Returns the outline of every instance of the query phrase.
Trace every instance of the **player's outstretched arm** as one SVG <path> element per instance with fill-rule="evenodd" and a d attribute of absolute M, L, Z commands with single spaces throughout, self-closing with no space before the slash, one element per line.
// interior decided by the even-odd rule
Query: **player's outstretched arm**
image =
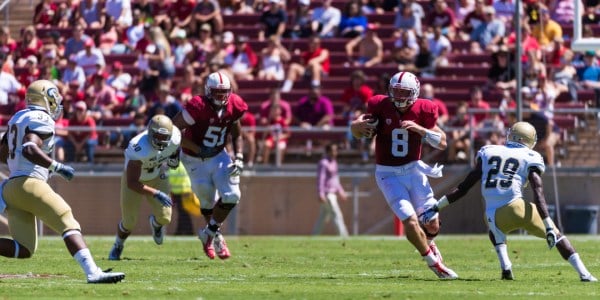
<path fill-rule="evenodd" d="M 482 173 L 482 168 L 481 161 L 479 158 L 476 167 L 469 172 L 469 173 L 461 183 L 449 193 L 446 195 L 441 197 L 436 204 L 424 211 L 420 216 L 422 223 L 426 224 L 438 217 L 437 216 L 437 213 L 447 206 L 457 201 L 465 195 L 470 189 L 474 185 L 481 179 Z"/>
<path fill-rule="evenodd" d="M 543 190 L 543 186 L 542 179 L 538 170 L 536 169 L 531 169 L 529 173 L 528 177 L 534 196 L 534 203 L 536 204 L 537 210 L 544 223 L 546 231 L 546 239 L 549 249 L 553 248 L 559 240 L 559 236 L 557 235 L 557 231 L 555 231 L 555 226 L 549 215 L 545 198 Z"/>
<path fill-rule="evenodd" d="M 7 135 L 5 132 L 0 141 L 0 162 L 7 164 L 8 154 L 8 146 Z"/>

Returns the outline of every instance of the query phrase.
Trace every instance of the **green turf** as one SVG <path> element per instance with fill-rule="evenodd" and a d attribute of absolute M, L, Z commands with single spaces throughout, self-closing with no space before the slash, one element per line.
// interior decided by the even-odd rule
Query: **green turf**
<path fill-rule="evenodd" d="M 456 236 L 446 235 L 437 240 L 447 265 L 457 272 L 462 279 L 451 281 L 442 281 L 437 279 L 406 240 L 393 237 L 358 237 L 345 240 L 331 237 L 228 237 L 228 243 L 233 255 L 228 261 L 210 260 L 201 253 L 200 242 L 194 238 L 167 237 L 163 246 L 156 246 L 150 237 L 134 237 L 127 241 L 122 261 L 110 261 L 106 259 L 113 241 L 110 237 L 86 237 L 99 267 L 126 272 L 127 278 L 119 284 L 99 285 L 86 284 L 80 268 L 68 254 L 61 240 L 53 237 L 41 238 L 36 256 L 27 260 L 0 258 L 0 299 L 64 299 L 68 298 L 183 299 L 458 299 L 498 299 L 502 298 L 525 299 L 600 299 L 600 284 L 582 283 L 567 261 L 562 260 L 556 250 L 549 251 L 543 240 L 514 235 L 509 236 L 509 250 L 516 281 L 501 281 L 497 258 L 486 236 Z M 571 240 L 592 272 L 600 276 L 600 239 L 594 236 L 570 236 Z"/>

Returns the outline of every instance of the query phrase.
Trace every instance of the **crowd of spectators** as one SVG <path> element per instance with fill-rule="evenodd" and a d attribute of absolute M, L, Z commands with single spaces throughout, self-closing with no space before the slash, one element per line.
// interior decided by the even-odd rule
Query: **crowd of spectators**
<path fill-rule="evenodd" d="M 542 117 L 554 128 L 552 110 L 559 95 L 565 92 L 572 103 L 579 103 L 578 92 L 587 89 L 596 92 L 592 106 L 600 107 L 600 68 L 596 51 L 574 52 L 569 49 L 569 33 L 574 18 L 581 18 L 584 24 L 583 36 L 594 36 L 594 29 L 600 26 L 599 1 L 585 0 L 582 16 L 575 16 L 573 0 L 529 0 L 523 2 L 522 41 L 517 41 L 512 19 L 515 11 L 515 0 L 350 0 L 154 0 L 41 0 L 35 7 L 31 24 L 12 36 L 7 26 L 0 29 L 0 105 L 14 110 L 23 107 L 24 89 L 30 81 L 43 78 L 54 81 L 65 96 L 65 120 L 76 120 L 66 126 L 83 123 L 101 127 L 107 119 L 124 118 L 132 124 L 142 116 L 149 118 L 156 114 L 175 115 L 193 95 L 202 93 L 203 77 L 218 69 L 230 76 L 236 89 L 240 82 L 257 80 L 276 81 L 280 87 L 273 90 L 247 122 L 273 129 L 248 138 L 260 144 L 250 146 L 249 162 L 268 162 L 272 151 L 284 153 L 287 143 L 295 138 L 289 126 L 320 127 L 343 126 L 360 111 L 369 95 L 386 92 L 386 73 L 370 80 L 366 72 L 352 72 L 358 69 L 387 66 L 392 74 L 398 70 L 413 71 L 425 80 L 438 77 L 436 69 L 453 65 L 453 55 L 470 55 L 481 58 L 489 69 L 486 83 L 472 88 L 463 100 L 442 108 L 446 112 L 441 125 L 457 129 L 452 133 L 448 161 L 462 161 L 470 155 L 464 128 L 483 129 L 478 143 L 502 143 L 500 131 L 510 120 L 507 114 L 479 113 L 471 125 L 465 119 L 465 108 L 493 108 L 501 98 L 499 107 L 514 108 L 516 81 L 514 63 L 520 61 L 525 69 L 524 92 L 533 106 L 540 109 Z M 327 84 L 333 67 L 347 67 L 348 83 L 341 97 L 334 99 Z M 66 160 L 83 159 L 93 163 L 93 149 L 65 138 Z M 240 24 L 252 31 L 236 31 L 238 24 L 225 23 L 229 16 L 257 15 L 256 24 Z M 365 161 L 369 159 L 369 141 L 353 141 L 350 137 L 341 149 L 359 149 Z M 444 105 L 444 97 L 435 98 L 434 91 L 444 91 L 446 87 L 423 84 L 422 96 Z M 328 39 L 343 40 L 344 48 L 329 51 L 321 44 Z M 98 142 L 114 146 L 125 138 L 98 132 L 111 137 Z M 296 90 L 303 91 L 305 95 L 285 101 L 281 98 Z M 394 15 L 390 24 L 382 23 L 376 15 Z M 76 118 L 84 104 L 90 120 Z M 523 57 L 515 58 L 515 47 L 522 47 Z M 467 47 L 454 48 L 457 43 L 469 43 Z M 346 57 L 341 61 L 334 59 L 341 54 Z M 89 138 L 99 139 L 93 131 Z"/>

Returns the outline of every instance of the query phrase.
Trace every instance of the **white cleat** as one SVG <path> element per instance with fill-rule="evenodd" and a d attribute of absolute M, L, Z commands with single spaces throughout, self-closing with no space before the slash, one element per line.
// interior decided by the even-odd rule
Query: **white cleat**
<path fill-rule="evenodd" d="M 582 282 L 596 282 L 599 280 L 592 275 L 590 274 L 587 276 L 583 276 L 580 278 Z"/>
<path fill-rule="evenodd" d="M 444 265 L 441 261 L 439 261 L 433 265 L 429 266 L 430 269 L 441 279 L 457 279 L 458 275 L 452 270 Z"/>
<path fill-rule="evenodd" d="M 125 274 L 121 272 L 110 272 L 111 270 L 110 268 L 109 270 L 103 271 L 93 274 L 87 276 L 87 282 L 92 284 L 111 283 L 115 283 L 119 282 L 125 278 Z"/>
<path fill-rule="evenodd" d="M 432 242 L 429 246 L 429 247 L 435 256 L 438 257 L 440 262 L 443 262 L 443 258 L 440 251 L 439 250 L 436 245 L 435 242 Z"/>
<path fill-rule="evenodd" d="M 228 248 L 225 240 L 223 236 L 220 232 L 215 233 L 214 242 L 214 247 L 216 254 L 219 258 L 224 260 L 230 257 L 232 255 L 231 254 Z"/>

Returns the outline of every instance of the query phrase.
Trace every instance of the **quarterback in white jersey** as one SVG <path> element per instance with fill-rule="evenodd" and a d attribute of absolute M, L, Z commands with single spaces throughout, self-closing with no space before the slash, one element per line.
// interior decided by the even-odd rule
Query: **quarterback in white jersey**
<path fill-rule="evenodd" d="M 49 156 L 54 149 L 54 129 L 55 121 L 62 112 L 62 97 L 53 82 L 46 80 L 36 80 L 29 85 L 25 97 L 28 106 L 14 115 L 8 122 L 8 129 L 0 143 L 0 161 L 9 164 L 10 178 L 2 184 L 0 204 L 5 203 L 9 227 L 12 239 L 0 238 L 0 255 L 15 258 L 31 258 L 37 249 L 37 226 L 36 219 L 40 219 L 43 223 L 57 233 L 61 235 L 69 252 L 80 265 L 86 275 L 88 283 L 117 283 L 125 277 L 125 273 L 115 272 L 103 272 L 96 264 L 82 236 L 80 225 L 73 216 L 71 208 L 61 196 L 55 192 L 47 182 L 50 171 L 70 180 L 74 177 L 74 169 L 54 160 Z"/>
<path fill-rule="evenodd" d="M 435 219 L 439 210 L 463 197 L 477 181 L 481 180 L 481 191 L 486 203 L 486 218 L 488 225 L 490 240 L 494 246 L 500 263 L 502 280 L 513 280 L 512 264 L 508 256 L 506 241 L 506 235 L 512 231 L 519 229 L 523 229 L 536 237 L 545 238 L 550 249 L 556 246 L 561 256 L 570 263 L 578 273 L 581 281 L 588 282 L 598 281 L 587 269 L 568 239 L 557 228 L 549 216 L 543 190 L 541 174 L 545 171 L 545 167 L 542 156 L 537 152 L 532 150 L 537 141 L 537 135 L 534 127 L 526 122 L 518 122 L 513 125 L 508 133 L 506 145 L 485 146 L 477 153 L 477 165 L 458 186 L 439 200 L 437 204 L 425 211 L 422 216 L 425 222 Z M 534 203 L 523 200 L 522 190 L 529 181 L 534 195 Z"/>
<path fill-rule="evenodd" d="M 158 245 L 162 244 L 165 232 L 165 226 L 171 222 L 171 210 L 172 202 L 169 196 L 169 182 L 163 166 L 165 161 L 170 168 L 176 168 L 179 164 L 179 156 L 181 140 L 181 131 L 174 126 L 170 118 L 164 115 L 156 115 L 149 122 L 148 129 L 131 139 L 125 152 L 125 170 L 121 179 L 121 197 L 120 201 L 122 220 L 118 225 L 115 243 L 109 254 L 109 260 L 120 260 L 125 241 L 137 223 L 139 208 L 144 199 L 148 199 L 153 213 L 149 218 L 150 225 L 154 241 Z"/>

